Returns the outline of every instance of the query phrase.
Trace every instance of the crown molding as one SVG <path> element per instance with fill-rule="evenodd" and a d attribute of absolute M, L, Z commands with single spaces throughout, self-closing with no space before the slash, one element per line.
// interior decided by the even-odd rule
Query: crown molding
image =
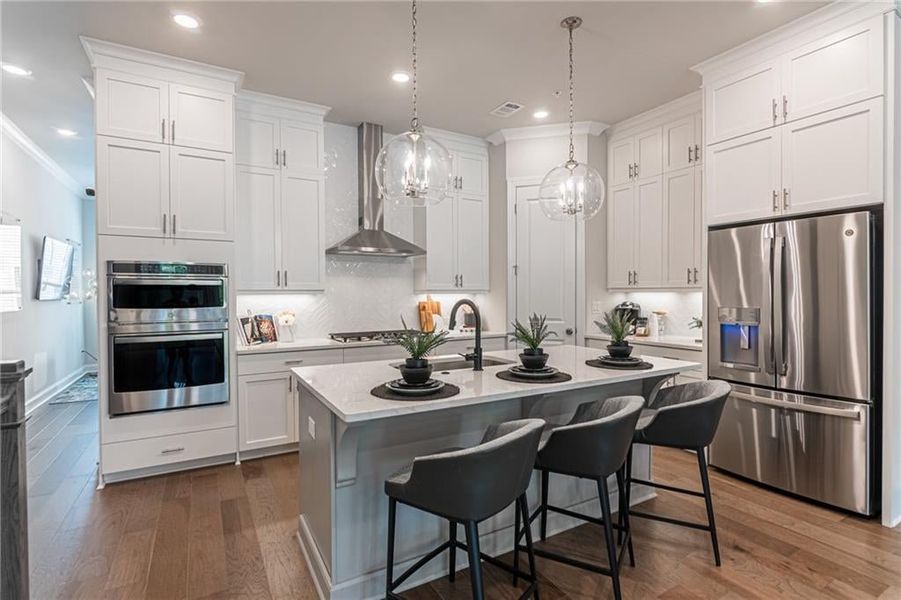
<path fill-rule="evenodd" d="M 106 58 L 130 61 L 164 69 L 178 71 L 192 75 L 210 78 L 232 85 L 235 90 L 240 89 L 244 78 L 243 72 L 149 51 L 84 36 L 78 36 L 93 68 L 100 66 L 107 66 L 102 64 Z"/>
<path fill-rule="evenodd" d="M 702 97 L 700 89 L 691 93 L 619 122 L 611 125 L 608 131 L 608 135 L 611 139 L 618 135 L 647 125 L 661 120 L 678 118 L 702 111 Z"/>
<path fill-rule="evenodd" d="M 569 135 L 569 123 L 557 123 L 515 128 L 501 129 L 485 138 L 493 145 L 499 145 L 507 141 L 565 136 Z M 609 128 L 609 124 L 593 121 L 580 121 L 573 124 L 573 135 L 599 135 Z"/>
<path fill-rule="evenodd" d="M 311 114 L 316 116 L 322 118 L 331 110 L 331 107 L 299 100 L 277 96 L 265 93 L 248 90 L 242 90 L 237 94 L 236 105 L 238 110 L 262 107 L 282 110 L 299 111 Z"/>
<path fill-rule="evenodd" d="M 4 113 L 0 112 L 0 131 L 7 136 L 27 154 L 43 167 L 58 181 L 78 197 L 84 199 L 84 191 L 74 178 L 70 175 L 7 117 Z"/>
<path fill-rule="evenodd" d="M 441 139 L 441 141 L 453 144 L 453 143 L 462 144 L 484 148 L 488 146 L 486 139 L 470 135 L 432 127 L 423 127 L 428 134 Z"/>

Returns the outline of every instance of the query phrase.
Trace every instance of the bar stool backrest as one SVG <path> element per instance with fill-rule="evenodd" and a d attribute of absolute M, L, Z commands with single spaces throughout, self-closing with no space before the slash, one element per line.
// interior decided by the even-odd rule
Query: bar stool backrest
<path fill-rule="evenodd" d="M 708 446 L 712 441 L 717 429 L 726 400 L 732 389 L 731 385 L 726 382 L 717 380 L 708 380 L 689 383 L 661 389 L 650 407 L 659 410 L 650 425 L 637 433 L 635 442 L 686 449 L 699 449 Z"/>

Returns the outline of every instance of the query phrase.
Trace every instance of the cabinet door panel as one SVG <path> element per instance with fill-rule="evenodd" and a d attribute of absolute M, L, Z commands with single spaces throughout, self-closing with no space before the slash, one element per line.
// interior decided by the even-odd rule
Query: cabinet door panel
<path fill-rule="evenodd" d="M 281 278 L 276 272 L 281 269 L 280 234 L 280 171 L 273 169 L 263 169 L 238 165 L 236 169 L 237 191 L 237 214 L 236 241 L 237 285 L 239 290 L 272 290 L 277 288 Z"/>
<path fill-rule="evenodd" d="M 322 180 L 318 179 L 309 179 L 284 176 L 282 180 L 282 199 L 281 212 L 282 230 L 281 241 L 283 273 L 283 288 L 294 290 L 322 289 L 324 270 Z"/>
<path fill-rule="evenodd" d="M 883 94 L 884 28 L 882 17 L 878 16 L 805 46 L 791 53 L 784 59 L 783 92 L 787 100 L 787 120 L 795 120 Z"/>
<path fill-rule="evenodd" d="M 462 152 L 454 152 L 456 163 L 456 172 L 457 176 L 461 177 L 461 187 L 460 191 L 461 195 L 474 196 L 487 196 L 488 191 L 487 188 L 488 159 L 486 155 Z"/>
<path fill-rule="evenodd" d="M 619 141 L 613 142 L 610 147 L 610 185 L 619 185 L 627 183 L 631 180 L 631 167 L 635 161 L 634 146 L 634 139 L 630 137 Z"/>
<path fill-rule="evenodd" d="M 705 87 L 706 133 L 707 143 L 712 144 L 753 132 L 773 127 L 776 121 L 774 115 L 781 115 L 773 104 L 780 98 L 780 70 L 778 61 L 770 61 L 740 73 L 712 82 Z"/>
<path fill-rule="evenodd" d="M 697 265 L 695 258 L 696 224 L 699 218 L 695 211 L 696 207 L 695 180 L 695 169 L 688 168 L 664 175 L 664 198 L 665 238 L 666 242 L 664 255 L 665 265 L 664 283 L 668 287 L 690 287 L 693 283 L 694 269 Z"/>
<path fill-rule="evenodd" d="M 233 95 L 176 84 L 170 84 L 169 105 L 171 125 L 170 130 L 170 141 L 173 145 L 227 152 L 233 152 L 234 146 L 233 133 L 234 123 Z"/>
<path fill-rule="evenodd" d="M 240 450 L 248 450 L 286 444 L 296 441 L 295 430 L 295 410 L 293 396 L 289 391 L 290 377 L 289 373 L 275 373 L 271 374 L 251 375 L 239 377 L 239 384 Z"/>
<path fill-rule="evenodd" d="M 791 214 L 818 210 L 829 210 L 882 202 L 884 197 L 883 186 L 883 135 L 884 137 L 882 97 L 787 124 L 783 129 L 783 184 L 785 191 L 783 210 Z"/>
<path fill-rule="evenodd" d="M 169 117 L 168 83 L 146 77 L 110 71 L 99 70 L 97 79 L 96 126 L 98 135 L 106 135 L 155 142 L 168 142 L 167 121 Z"/>
<path fill-rule="evenodd" d="M 426 212 L 426 276 L 425 287 L 429 290 L 451 290 L 456 289 L 455 282 L 458 274 L 456 258 L 457 254 L 455 228 L 455 200 L 448 198 L 435 205 L 424 208 Z"/>
<path fill-rule="evenodd" d="M 694 216 L 695 220 L 694 227 L 694 254 L 693 275 L 693 286 L 702 288 L 704 275 L 703 248 L 705 242 L 704 211 L 704 167 L 700 166 L 695 169 L 694 177 L 695 181 L 694 191 L 695 193 Z"/>
<path fill-rule="evenodd" d="M 322 175 L 321 166 L 321 144 L 320 127 L 303 123 L 282 120 L 280 130 L 280 140 L 283 159 L 283 167 L 289 176 L 317 177 Z"/>
<path fill-rule="evenodd" d="M 635 279 L 633 283 L 640 287 L 660 287 L 663 280 L 663 217 L 662 194 L 662 177 L 642 181 L 636 184 L 636 192 L 637 223 L 633 234 L 636 245 L 635 254 Z"/>
<path fill-rule="evenodd" d="M 466 290 L 485 290 L 489 289 L 488 272 L 488 233 L 489 229 L 487 203 L 487 197 L 478 197 L 461 196 L 457 199 L 458 261 L 458 270 L 462 279 L 461 287 Z"/>
<path fill-rule="evenodd" d="M 628 184 L 624 186 L 616 187 L 611 189 L 608 207 L 608 288 L 622 288 L 631 286 L 630 271 L 634 269 L 635 262 L 634 255 L 634 237 L 636 229 L 634 200 L 635 186 Z"/>
<path fill-rule="evenodd" d="M 170 202 L 173 222 L 170 233 L 173 237 L 189 239 L 230 240 L 234 239 L 234 175 L 233 158 L 231 154 L 195 149 L 173 147 L 170 152 L 171 177 Z"/>
<path fill-rule="evenodd" d="M 168 231 L 169 207 L 169 148 L 161 144 L 97 136 L 97 185 L 96 189 L 98 233 L 158 237 L 164 237 Z"/>
<path fill-rule="evenodd" d="M 703 162 L 705 151 L 705 137 L 703 113 L 696 113 L 694 117 L 694 133 L 696 149 L 696 153 L 694 155 L 694 161 L 697 165 Z"/>
<path fill-rule="evenodd" d="M 781 213 L 780 203 L 772 195 L 781 190 L 781 128 L 773 128 L 766 131 L 752 134 L 708 147 L 706 202 L 709 224 L 721 224 L 769 217 Z"/>
<path fill-rule="evenodd" d="M 658 127 L 640 134 L 636 136 L 636 159 L 639 179 L 655 177 L 662 173 L 663 167 L 662 129 Z"/>
<path fill-rule="evenodd" d="M 694 162 L 694 151 L 695 137 L 694 133 L 695 121 L 695 116 L 693 115 L 668 124 L 663 127 L 664 165 L 666 172 L 685 168 Z"/>
<path fill-rule="evenodd" d="M 276 168 L 280 165 L 280 158 L 276 159 L 275 154 L 279 146 L 279 124 L 278 119 L 249 113 L 237 113 L 237 124 L 236 163 L 255 167 Z"/>

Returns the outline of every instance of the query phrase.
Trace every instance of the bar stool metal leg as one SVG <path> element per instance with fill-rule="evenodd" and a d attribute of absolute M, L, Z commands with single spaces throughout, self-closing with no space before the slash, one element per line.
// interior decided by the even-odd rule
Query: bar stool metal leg
<path fill-rule="evenodd" d="M 620 470 L 616 474 L 617 483 L 619 492 L 619 520 L 621 528 L 618 533 L 619 537 L 619 544 L 623 544 L 623 538 L 627 533 L 631 533 L 629 517 L 629 508 L 626 502 L 626 488 L 624 471 Z M 628 535 L 627 544 L 630 566 L 635 567 L 634 553 L 631 535 Z"/>
<path fill-rule="evenodd" d="M 389 498 L 388 533 L 387 559 L 386 570 L 386 598 L 393 598 L 393 573 L 394 555 L 395 535 L 396 509 L 397 501 L 393 498 Z"/>
<path fill-rule="evenodd" d="M 517 572 L 519 568 L 519 541 L 521 536 L 520 529 L 521 513 L 519 504 L 519 500 L 517 500 L 514 507 L 515 508 L 514 531 L 513 556 L 513 567 L 514 571 L 513 576 L 513 584 L 514 586 L 518 585 L 518 577 Z M 523 517 L 528 528 L 529 523 L 528 516 L 527 514 Z"/>
<path fill-rule="evenodd" d="M 703 448 L 697 450 L 697 454 L 700 474 L 703 489 L 709 528 L 711 536 L 716 566 L 721 566 L 721 560 L 719 551 L 711 493 L 708 475 L 708 471 L 705 453 Z"/>
<path fill-rule="evenodd" d="M 449 521 L 449 565 L 448 578 L 451 582 L 455 581 L 456 561 L 457 537 L 457 523 L 454 521 Z"/>
<path fill-rule="evenodd" d="M 529 519 L 527 500 L 524 493 L 517 502 L 519 511 L 525 524 L 525 533 L 527 552 L 530 571 L 532 578 L 532 595 L 535 600 L 539 600 L 539 592 L 538 577 L 533 546 L 531 527 L 531 523 Z M 518 545 L 518 529 L 517 532 L 517 541 L 516 545 Z"/>
<path fill-rule="evenodd" d="M 484 591 L 482 577 L 481 559 L 478 529 L 477 523 L 473 521 L 469 521 L 465 525 L 467 548 L 468 552 L 471 584 L 473 600 L 484 600 Z"/>
<path fill-rule="evenodd" d="M 611 518 L 611 514 L 607 483 L 605 478 L 597 479 L 597 484 L 602 513 L 603 524 L 609 563 L 613 585 L 614 599 L 619 600 L 622 598 L 620 586 L 619 573 L 619 567 L 617 561 L 617 554 Z"/>
<path fill-rule="evenodd" d="M 541 470 L 541 509 L 540 532 L 540 537 L 542 541 L 546 541 L 547 533 L 548 498 L 549 476 L 549 471 L 545 470 Z"/>

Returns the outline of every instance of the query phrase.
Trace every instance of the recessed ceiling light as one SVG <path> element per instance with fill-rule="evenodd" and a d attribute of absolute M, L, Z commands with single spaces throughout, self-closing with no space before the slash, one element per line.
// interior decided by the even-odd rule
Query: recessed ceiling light
<path fill-rule="evenodd" d="M 536 119 L 544 119 L 548 117 L 550 113 L 546 110 L 540 109 L 542 110 L 538 110 L 533 113 L 533 117 Z"/>
<path fill-rule="evenodd" d="M 59 135 L 65 137 L 72 137 L 78 134 L 77 133 L 77 132 L 73 130 L 64 128 L 57 128 L 56 130 Z"/>
<path fill-rule="evenodd" d="M 24 77 L 30 76 L 32 73 L 32 71 L 23 67 L 11 64 L 6 63 L 2 65 L 2 69 L 6 72 L 13 75 Z"/>
<path fill-rule="evenodd" d="M 394 82 L 401 83 L 407 83 L 410 79 L 410 75 L 405 72 L 400 71 L 392 73 L 391 78 Z"/>
<path fill-rule="evenodd" d="M 200 25 L 200 21 L 196 17 L 183 13 L 177 13 L 172 16 L 173 21 L 178 25 L 184 28 L 193 30 L 198 28 Z"/>

